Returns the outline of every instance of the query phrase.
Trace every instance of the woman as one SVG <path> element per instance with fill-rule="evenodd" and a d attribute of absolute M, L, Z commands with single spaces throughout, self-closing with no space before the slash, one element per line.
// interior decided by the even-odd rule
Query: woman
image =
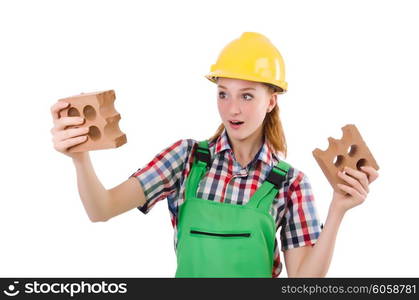
<path fill-rule="evenodd" d="M 143 168 L 139 169 L 124 182 L 109 190 L 105 189 L 94 172 L 88 153 L 69 153 L 67 149 L 86 140 L 87 128 L 65 129 L 69 125 L 81 124 L 83 120 L 76 117 L 59 118 L 59 111 L 66 106 L 60 101 L 51 107 L 54 123 L 52 131 L 55 150 L 72 157 L 76 169 L 80 196 L 89 217 L 93 222 L 104 221 L 136 207 L 145 214 L 159 201 L 167 198 L 174 229 L 174 244 L 178 263 L 176 277 L 277 277 L 282 270 L 276 233 L 280 227 L 281 249 L 284 253 L 287 272 L 290 277 L 325 277 L 330 264 L 338 229 L 346 211 L 364 201 L 369 191 L 368 185 L 379 176 L 373 167 L 364 167 L 360 170 L 348 169 L 338 175 L 348 184 L 340 186 L 342 193 L 334 192 L 323 231 L 319 222 L 309 181 L 306 175 L 283 160 L 286 155 L 286 143 L 280 120 L 277 99 L 279 94 L 284 93 L 287 89 L 283 59 L 278 51 L 267 38 L 258 33 L 246 32 L 239 38 L 229 43 L 222 51 L 207 78 L 217 84 L 217 102 L 222 123 L 213 137 L 201 142 L 191 139 L 182 139 L 162 151 Z"/>

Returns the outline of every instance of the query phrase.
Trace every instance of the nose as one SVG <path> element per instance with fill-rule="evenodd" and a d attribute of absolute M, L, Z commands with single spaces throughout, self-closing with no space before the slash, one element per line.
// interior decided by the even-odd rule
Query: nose
<path fill-rule="evenodd" d="M 241 112 L 241 103 L 240 99 L 234 98 L 233 97 L 229 104 L 229 111 L 231 115 L 235 115 Z"/>

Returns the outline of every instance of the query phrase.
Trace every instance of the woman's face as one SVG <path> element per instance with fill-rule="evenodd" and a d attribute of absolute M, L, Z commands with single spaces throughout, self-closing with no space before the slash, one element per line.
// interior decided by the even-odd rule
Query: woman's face
<path fill-rule="evenodd" d="M 253 134 L 262 130 L 261 126 L 268 111 L 272 110 L 276 104 L 276 94 L 272 94 L 269 90 L 266 85 L 256 82 L 238 79 L 224 78 L 219 77 L 217 81 L 217 97 L 218 109 L 223 123 L 230 138 L 241 140 L 245 139 Z M 232 122 L 237 121 L 244 123 L 236 125 Z"/>

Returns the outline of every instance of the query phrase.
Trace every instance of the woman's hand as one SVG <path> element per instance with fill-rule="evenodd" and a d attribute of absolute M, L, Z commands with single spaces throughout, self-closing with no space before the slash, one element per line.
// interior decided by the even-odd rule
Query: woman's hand
<path fill-rule="evenodd" d="M 343 173 L 339 172 L 338 176 L 348 184 L 338 184 L 338 187 L 342 190 L 342 194 L 335 191 L 334 190 L 331 208 L 335 209 L 342 213 L 344 213 L 348 210 L 364 202 L 369 192 L 369 184 L 378 178 L 378 172 L 373 168 L 369 166 L 360 167 L 362 171 L 355 170 L 351 168 L 345 168 Z"/>
<path fill-rule="evenodd" d="M 51 106 L 51 112 L 54 125 L 51 131 L 53 144 L 55 150 L 73 158 L 78 158 L 83 156 L 87 153 L 83 152 L 71 153 L 67 150 L 71 147 L 77 145 L 86 141 L 87 139 L 88 128 L 84 127 L 76 128 L 67 128 L 73 125 L 75 126 L 84 124 L 84 119 L 80 117 L 60 117 L 59 112 L 67 107 L 69 103 L 61 101 L 57 101 L 54 105 Z"/>

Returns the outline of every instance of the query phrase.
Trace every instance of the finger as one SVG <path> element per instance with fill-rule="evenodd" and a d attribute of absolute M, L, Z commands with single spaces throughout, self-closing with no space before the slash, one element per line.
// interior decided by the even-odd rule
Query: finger
<path fill-rule="evenodd" d="M 378 178 L 379 174 L 377 170 L 374 168 L 370 166 L 362 166 L 361 169 L 368 174 L 368 178 L 369 182 L 370 183 L 374 181 Z"/>
<path fill-rule="evenodd" d="M 338 176 L 355 188 L 362 194 L 365 194 L 369 192 L 368 183 L 366 177 L 366 175 L 364 173 L 360 172 L 358 173 L 362 173 L 364 178 L 362 178 L 359 180 L 353 177 L 358 176 L 360 176 L 358 174 L 356 175 L 350 176 L 346 174 L 342 172 L 338 172 Z M 348 174 L 351 172 L 353 175 L 353 172 L 352 172 L 348 170 Z"/>
<path fill-rule="evenodd" d="M 82 125 L 84 122 L 84 118 L 80 117 L 62 117 L 62 118 L 55 120 L 55 131 L 65 130 L 67 127 L 68 126 L 73 126 Z"/>
<path fill-rule="evenodd" d="M 80 128 L 72 128 L 64 130 L 59 131 L 54 134 L 54 136 L 53 140 L 57 143 L 57 142 L 61 142 L 75 137 L 87 134 L 89 130 L 87 127 L 84 127 Z"/>
<path fill-rule="evenodd" d="M 368 191 L 368 183 L 369 185 L 367 174 L 364 172 L 360 171 L 347 167 L 344 168 L 345 172 L 346 172 L 353 177 L 354 177 L 360 181 L 364 189 Z"/>
<path fill-rule="evenodd" d="M 52 105 L 50 109 L 53 120 L 55 120 L 59 119 L 59 111 L 68 107 L 69 103 L 67 102 L 62 101 L 58 101 L 53 105 Z"/>
<path fill-rule="evenodd" d="M 86 136 L 79 136 L 77 137 L 71 138 L 57 143 L 54 148 L 58 151 L 60 152 L 64 152 L 65 151 L 69 148 L 84 142 L 86 141 L 88 137 Z"/>
<path fill-rule="evenodd" d="M 361 194 L 355 189 L 349 186 L 342 184 L 337 184 L 338 187 L 343 191 L 347 193 L 353 197 L 358 200 L 364 201 L 366 197 L 366 196 Z"/>

